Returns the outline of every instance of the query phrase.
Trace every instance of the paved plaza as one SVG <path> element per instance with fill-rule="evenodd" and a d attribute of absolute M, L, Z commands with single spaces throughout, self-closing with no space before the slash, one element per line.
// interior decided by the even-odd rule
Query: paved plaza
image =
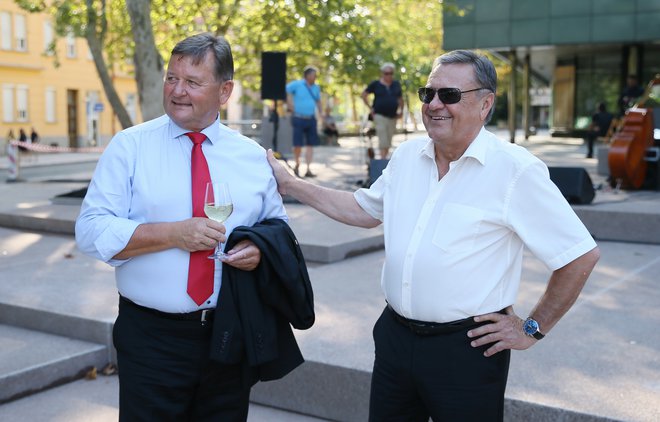
<path fill-rule="evenodd" d="M 26 396 L 0 405 L 0 420 L 77 421 L 116 421 L 118 412 L 117 377 L 100 375 L 94 380 L 80 379 L 81 370 L 94 366 L 100 369 L 114 358 L 109 334 L 118 308 L 112 268 L 77 252 L 72 232 L 80 204 L 74 200 L 56 199 L 60 195 L 86 186 L 98 154 L 42 154 L 24 162 L 24 174 L 39 174 L 17 183 L 0 183 L 0 402 L 15 396 Z M 517 141 L 551 166 L 585 167 L 595 185 L 602 185 L 592 204 L 573 207 L 596 238 L 603 255 L 577 303 L 544 340 L 527 351 L 513 352 L 506 398 L 506 421 L 660 421 L 660 277 L 660 191 L 617 192 L 608 188 L 595 160 L 584 158 L 586 150 L 581 139 L 555 138 L 542 134 Z M 310 421 L 319 420 L 366 421 L 373 346 L 370 330 L 385 305 L 378 278 L 384 258 L 381 228 L 367 230 L 343 226 L 298 203 L 287 203 L 287 211 L 308 263 L 314 289 L 317 320 L 312 329 L 295 333 L 307 362 L 283 380 L 257 385 L 253 391 L 249 421 Z M 364 138 L 342 138 L 338 147 L 316 147 L 315 183 L 351 190 L 367 179 Z M 516 306 L 517 314 L 525 316 L 542 294 L 550 272 L 528 252 L 524 258 L 523 280 Z M 47 167 L 77 162 L 91 165 L 56 177 L 48 175 Z M 395 145 L 416 135 L 396 135 Z M 0 170 L 6 170 L 6 157 L 0 157 Z M 55 382 L 64 384 L 31 394 Z M 44 167 L 44 173 L 29 172 L 39 165 Z"/>

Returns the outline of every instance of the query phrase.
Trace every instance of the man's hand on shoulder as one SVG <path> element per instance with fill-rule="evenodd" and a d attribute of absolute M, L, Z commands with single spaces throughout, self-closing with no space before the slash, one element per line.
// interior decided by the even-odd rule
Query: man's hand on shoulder
<path fill-rule="evenodd" d="M 291 183 L 295 182 L 296 177 L 289 172 L 284 165 L 275 158 L 274 153 L 270 148 L 267 152 L 267 158 L 270 165 L 273 171 L 274 176 L 278 185 L 278 190 L 281 195 L 285 195 L 287 192 L 287 186 Z"/>
<path fill-rule="evenodd" d="M 492 345 L 485 351 L 484 356 L 489 357 L 506 349 L 523 350 L 527 349 L 537 342 L 538 340 L 526 335 L 523 330 L 523 320 L 514 313 L 511 306 L 506 309 L 506 314 L 496 313 L 491 313 L 474 317 L 475 322 L 491 322 L 469 331 L 468 332 L 468 337 L 472 338 L 471 347 L 478 347 L 489 344 Z"/>

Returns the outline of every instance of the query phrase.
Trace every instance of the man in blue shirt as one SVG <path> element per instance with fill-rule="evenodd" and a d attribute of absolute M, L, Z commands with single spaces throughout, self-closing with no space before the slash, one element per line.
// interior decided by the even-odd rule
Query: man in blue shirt
<path fill-rule="evenodd" d="M 210 354 L 215 313 L 231 312 L 218 306 L 223 271 L 229 266 L 248 272 L 255 270 L 262 259 L 261 251 L 251 240 L 242 241 L 227 252 L 230 258 L 205 265 L 206 258 L 219 243 L 224 243 L 236 226 L 250 226 L 267 219 L 287 219 L 265 151 L 255 142 L 220 123 L 218 110 L 228 101 L 233 90 L 233 57 L 227 40 L 210 34 L 197 34 L 178 43 L 172 51 L 164 79 L 163 100 L 165 115 L 117 133 L 100 158 L 76 223 L 76 241 L 81 251 L 113 266 L 120 298 L 118 315 L 113 332 L 119 370 L 119 421 L 246 421 L 251 387 L 244 381 L 243 362 L 228 364 L 213 360 Z M 197 215 L 193 199 L 193 145 L 200 148 L 211 180 L 228 182 L 235 205 L 230 217 L 222 223 Z M 212 283 L 212 291 L 200 303 L 188 292 L 190 280 L 208 268 L 210 272 L 204 281 Z M 191 259 L 199 251 L 204 261 Z"/>
<path fill-rule="evenodd" d="M 295 163 L 294 172 L 299 177 L 300 158 L 303 145 L 307 146 L 305 154 L 305 158 L 307 166 L 305 177 L 315 177 L 310 168 L 313 155 L 313 146 L 318 145 L 319 141 L 317 130 L 316 110 L 318 109 L 320 117 L 322 116 L 320 87 L 315 82 L 317 75 L 317 69 L 312 66 L 307 66 L 304 70 L 302 79 L 291 82 L 286 86 L 288 108 L 291 112 L 291 121 L 293 128 L 293 147 Z"/>

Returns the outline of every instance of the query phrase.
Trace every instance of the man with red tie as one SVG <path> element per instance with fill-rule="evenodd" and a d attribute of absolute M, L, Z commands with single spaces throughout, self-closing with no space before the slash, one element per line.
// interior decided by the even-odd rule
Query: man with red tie
<path fill-rule="evenodd" d="M 119 132 L 110 143 L 99 161 L 76 224 L 76 241 L 83 252 L 115 267 L 117 285 L 120 296 L 119 311 L 113 334 L 120 375 L 120 421 L 246 420 L 250 389 L 241 377 L 241 364 L 222 364 L 209 358 L 212 316 L 216 310 L 222 277 L 222 263 L 208 258 L 218 244 L 223 244 L 236 226 L 251 226 L 266 219 L 288 220 L 265 152 L 258 144 L 220 123 L 218 110 L 229 100 L 233 87 L 233 60 L 230 46 L 224 38 L 201 33 L 181 41 L 172 51 L 163 86 L 163 103 L 166 115 Z M 204 185 L 210 180 L 227 182 L 233 199 L 233 213 L 223 224 L 203 216 Z M 262 259 L 262 253 L 250 240 L 238 242 L 230 251 L 223 264 L 247 271 L 254 270 Z"/>

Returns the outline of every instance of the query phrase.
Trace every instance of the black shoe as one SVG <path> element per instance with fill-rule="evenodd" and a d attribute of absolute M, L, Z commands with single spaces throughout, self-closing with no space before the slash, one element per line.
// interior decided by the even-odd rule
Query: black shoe
<path fill-rule="evenodd" d="M 313 178 L 317 176 L 314 174 L 308 169 L 306 173 L 305 172 L 305 177 Z"/>
<path fill-rule="evenodd" d="M 294 169 L 294 173 L 297 177 L 301 177 L 299 175 L 299 166 L 295 166 Z"/>

